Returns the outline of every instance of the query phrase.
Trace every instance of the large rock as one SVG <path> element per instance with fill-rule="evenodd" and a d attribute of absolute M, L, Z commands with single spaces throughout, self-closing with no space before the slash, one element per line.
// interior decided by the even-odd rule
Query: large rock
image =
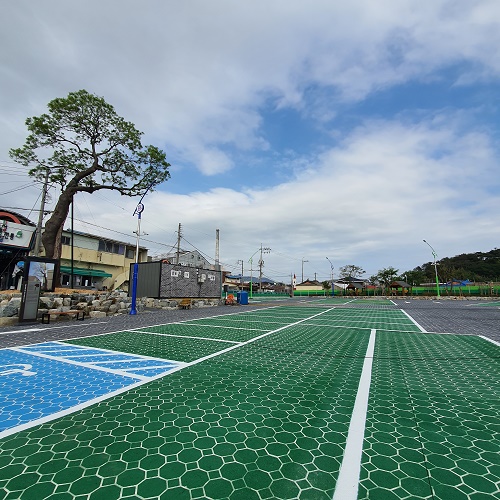
<path fill-rule="evenodd" d="M 14 297 L 5 305 L 0 307 L 0 317 L 11 317 L 18 316 L 19 314 L 19 308 L 21 304 L 21 298 L 19 297 Z"/>
<path fill-rule="evenodd" d="M 113 313 L 117 312 L 119 308 L 118 304 L 111 304 L 108 309 L 108 312 L 112 314 Z"/>
<path fill-rule="evenodd" d="M 54 301 L 53 306 L 54 308 L 58 308 L 63 306 L 64 300 L 62 297 L 54 297 Z"/>
<path fill-rule="evenodd" d="M 0 317 L 0 327 L 15 325 L 17 325 L 19 320 L 20 319 L 16 316 L 14 317 Z"/>
<path fill-rule="evenodd" d="M 41 296 L 39 302 L 40 300 L 40 304 L 44 306 L 43 308 L 47 309 L 51 309 L 54 305 L 54 297 L 50 296 Z"/>
<path fill-rule="evenodd" d="M 102 311 L 90 311 L 89 315 L 91 319 L 92 318 L 104 318 L 107 316 L 106 312 Z"/>
<path fill-rule="evenodd" d="M 108 306 L 104 306 L 100 305 L 93 308 L 93 310 L 97 311 L 106 312 L 110 309 L 109 308 Z"/>

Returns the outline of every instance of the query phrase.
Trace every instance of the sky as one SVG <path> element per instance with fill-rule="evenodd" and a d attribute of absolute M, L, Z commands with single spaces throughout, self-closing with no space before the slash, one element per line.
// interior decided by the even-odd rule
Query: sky
<path fill-rule="evenodd" d="M 263 254 L 265 276 L 280 281 L 309 279 L 328 280 L 347 264 L 361 266 L 368 277 L 391 265 L 402 273 L 433 260 L 430 244 L 440 258 L 471 252 L 486 252 L 498 246 L 500 203 L 499 147 L 500 3 L 496 0 L 351 0 L 345 3 L 328 0 L 255 0 L 241 3 L 232 0 L 64 1 L 0 0 L 0 173 L 0 208 L 9 208 L 37 222 L 42 187 L 28 177 L 26 168 L 11 161 L 8 149 L 22 146 L 27 135 L 25 119 L 46 112 L 49 100 L 83 89 L 102 97 L 143 133 L 143 143 L 156 145 L 166 153 L 172 177 L 144 198 L 140 242 L 154 257 L 171 252 L 181 223 L 182 248 L 200 250 L 212 263 L 215 259 L 217 229 L 219 233 L 219 258 L 224 269 L 236 274 L 256 274 L 261 248 L 271 249 Z M 138 219 L 133 214 L 139 199 L 107 193 L 77 194 L 74 205 L 74 229 L 135 244 Z M 47 210 L 54 207 L 60 191 L 52 187 Z"/>

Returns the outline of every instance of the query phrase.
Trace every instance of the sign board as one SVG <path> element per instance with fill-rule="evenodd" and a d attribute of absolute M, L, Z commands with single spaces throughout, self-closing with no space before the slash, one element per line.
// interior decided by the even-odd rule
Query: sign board
<path fill-rule="evenodd" d="M 36 231 L 36 227 L 16 223 L 6 220 L 2 220 L 0 223 L 0 246 L 6 246 L 14 248 L 29 249 L 33 238 Z"/>
<path fill-rule="evenodd" d="M 40 293 L 43 291 L 54 291 L 56 278 L 58 270 L 58 260 L 33 257 L 26 257 L 24 265 L 21 304 L 19 311 L 19 322 L 25 322 L 29 321 L 34 322 L 37 318 Z"/>

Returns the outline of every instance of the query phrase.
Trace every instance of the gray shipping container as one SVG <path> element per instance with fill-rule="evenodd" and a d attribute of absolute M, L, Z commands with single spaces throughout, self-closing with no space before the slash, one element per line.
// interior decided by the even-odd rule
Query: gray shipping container
<path fill-rule="evenodd" d="M 193 267 L 177 265 L 162 261 L 154 262 L 138 263 L 138 269 L 137 290 L 136 297 L 167 298 L 219 298 L 222 294 L 222 272 L 218 271 Z M 133 264 L 131 264 L 130 272 L 130 276 L 133 277 Z M 130 282 L 129 291 L 129 295 L 131 294 L 132 284 Z"/>

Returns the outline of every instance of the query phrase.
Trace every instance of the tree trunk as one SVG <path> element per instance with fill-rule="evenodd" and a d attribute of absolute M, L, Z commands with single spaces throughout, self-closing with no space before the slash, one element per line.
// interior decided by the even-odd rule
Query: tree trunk
<path fill-rule="evenodd" d="M 45 256 L 48 258 L 60 259 L 61 255 L 61 237 L 64 224 L 68 215 L 73 196 L 73 190 L 68 187 L 61 193 L 53 213 L 47 221 L 45 225 L 45 230 L 42 236 L 42 241 L 45 251 Z"/>

